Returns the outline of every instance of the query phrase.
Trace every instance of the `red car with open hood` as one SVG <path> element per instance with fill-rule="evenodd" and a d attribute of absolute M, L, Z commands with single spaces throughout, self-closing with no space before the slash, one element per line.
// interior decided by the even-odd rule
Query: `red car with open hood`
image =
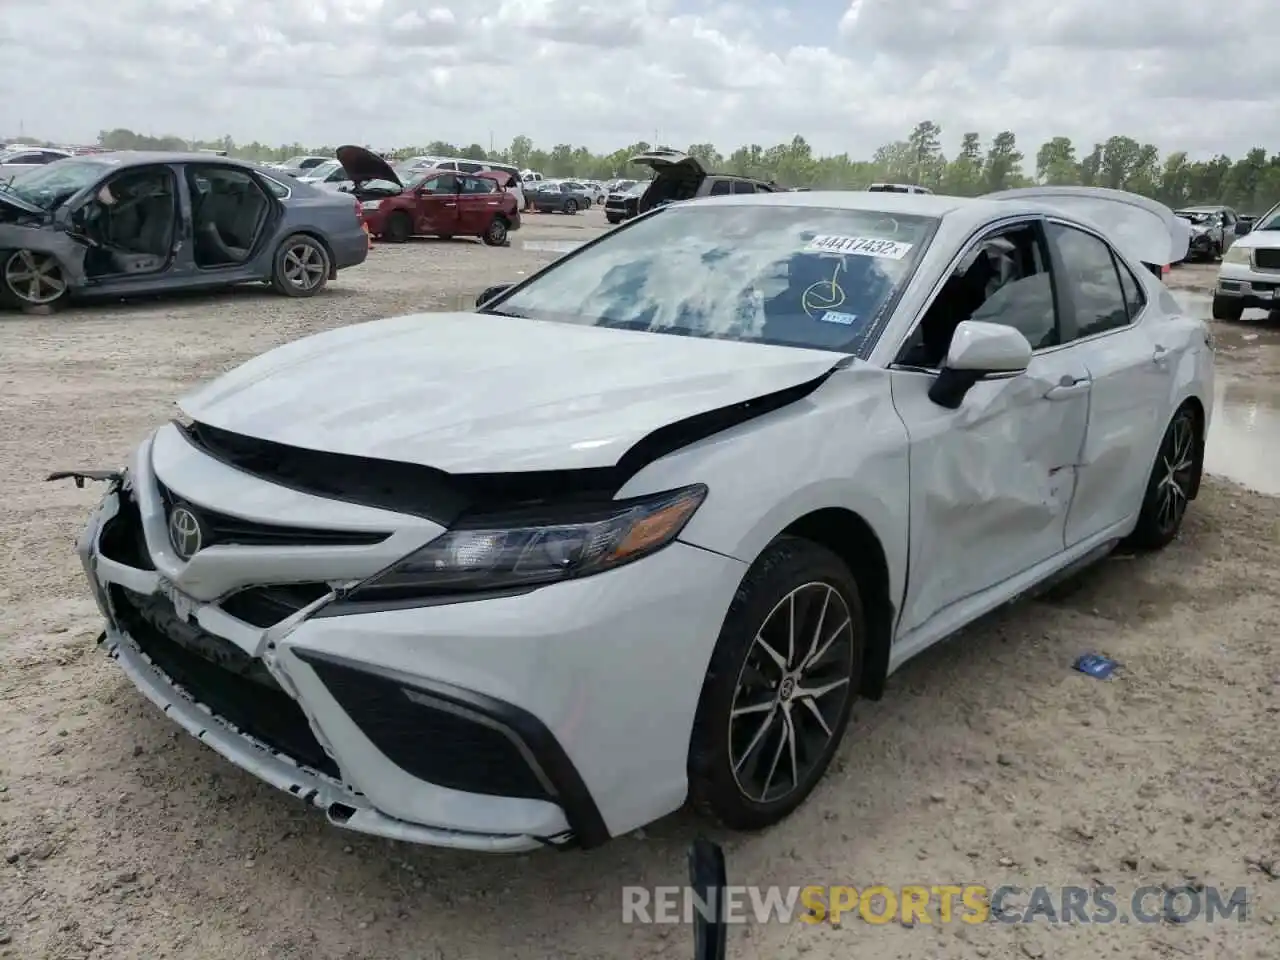
<path fill-rule="evenodd" d="M 352 180 L 352 192 L 360 203 L 364 220 L 373 236 L 391 242 L 403 242 L 414 236 L 436 236 L 447 239 L 457 236 L 474 236 L 491 246 L 505 246 L 510 231 L 520 228 L 520 213 L 517 198 L 501 189 L 495 177 L 440 170 L 416 171 L 402 178 L 385 159 L 362 147 L 342 146 L 336 152 L 336 157 Z"/>

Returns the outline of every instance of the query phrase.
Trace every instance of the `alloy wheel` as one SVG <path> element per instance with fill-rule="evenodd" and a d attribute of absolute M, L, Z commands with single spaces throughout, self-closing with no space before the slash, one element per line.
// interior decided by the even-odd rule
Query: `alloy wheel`
<path fill-rule="evenodd" d="M 836 726 L 849 698 L 855 646 L 854 626 L 849 607 L 841 593 L 828 583 L 815 581 L 793 589 L 771 610 L 756 633 L 739 675 L 730 710 L 729 756 L 735 782 L 744 796 L 757 803 L 776 803 L 799 788 L 816 767 L 837 732 Z"/>
<path fill-rule="evenodd" d="M 1170 425 L 1160 451 L 1157 468 L 1156 509 L 1156 522 L 1163 533 L 1176 528 L 1185 512 L 1194 482 L 1196 458 L 1196 428 L 1194 416 L 1189 410 L 1182 410 Z"/>
<path fill-rule="evenodd" d="M 3 278 L 6 286 L 16 298 L 29 305 L 44 305 L 52 303 L 66 294 L 67 284 L 58 261 L 53 255 L 26 250 L 19 250 L 12 254 L 5 263 Z"/>
<path fill-rule="evenodd" d="M 315 288 L 323 279 L 326 272 L 326 266 L 323 253 L 313 243 L 294 244 L 286 251 L 283 263 L 283 273 L 288 282 L 299 289 L 308 290 Z"/>

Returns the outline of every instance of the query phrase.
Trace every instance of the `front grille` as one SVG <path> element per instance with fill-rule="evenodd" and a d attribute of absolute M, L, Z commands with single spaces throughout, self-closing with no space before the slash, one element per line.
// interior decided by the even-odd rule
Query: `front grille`
<path fill-rule="evenodd" d="M 1256 267 L 1264 269 L 1280 269 L 1280 248 L 1256 248 L 1254 251 L 1254 262 Z"/>
<path fill-rule="evenodd" d="M 329 586 L 323 582 L 260 586 L 242 589 L 222 601 L 220 605 L 225 612 L 247 623 L 264 629 L 275 625 L 330 592 Z"/>
<path fill-rule="evenodd" d="M 118 627 L 127 633 L 160 671 L 202 705 L 243 732 L 298 763 L 339 779 L 339 769 L 313 735 L 308 720 L 298 704 L 281 689 L 262 662 L 231 643 L 179 618 L 168 599 L 136 593 L 112 584 L 109 594 Z"/>
<path fill-rule="evenodd" d="M 211 510 L 201 505 L 191 504 L 193 508 L 198 512 L 207 535 L 203 540 L 202 547 L 217 545 L 270 546 L 309 546 L 372 545 L 384 541 L 391 534 L 380 532 L 342 531 L 268 524 L 243 519 Z M 157 487 L 168 511 L 175 503 L 182 502 L 182 498 L 157 480 Z"/>
<path fill-rule="evenodd" d="M 409 690 L 394 681 L 325 659 L 307 658 L 318 677 L 359 729 L 388 759 L 414 777 L 447 788 L 475 794 L 554 801 L 554 797 L 513 738 L 496 725 L 468 709 L 431 698 L 424 701 L 422 692 Z"/>

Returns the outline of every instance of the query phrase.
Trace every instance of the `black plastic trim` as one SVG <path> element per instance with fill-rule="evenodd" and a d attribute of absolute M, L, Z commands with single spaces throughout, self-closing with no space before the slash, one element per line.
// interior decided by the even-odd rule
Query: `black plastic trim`
<path fill-rule="evenodd" d="M 307 665 L 328 664 L 370 674 L 432 699 L 482 715 L 507 731 L 525 747 L 553 788 L 578 847 L 588 849 L 602 845 L 611 838 L 600 811 L 577 770 L 552 732 L 532 713 L 501 700 L 440 681 L 419 679 L 407 680 L 395 672 L 343 657 L 315 651 L 293 648 L 292 652 Z"/>

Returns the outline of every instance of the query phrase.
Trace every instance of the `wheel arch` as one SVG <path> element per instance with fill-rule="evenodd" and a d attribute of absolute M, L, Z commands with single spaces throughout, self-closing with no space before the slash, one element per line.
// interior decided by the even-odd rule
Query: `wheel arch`
<path fill-rule="evenodd" d="M 1198 495 L 1203 474 L 1204 443 L 1206 438 L 1207 409 L 1200 397 L 1194 394 L 1190 394 L 1175 408 L 1174 415 L 1184 407 L 1190 408 L 1196 418 L 1197 426 L 1201 442 L 1197 455 L 1197 461 L 1192 488 L 1188 496 L 1188 500 L 1195 500 Z"/>
<path fill-rule="evenodd" d="M 891 595 L 889 563 L 883 545 L 871 525 L 858 513 L 844 507 L 829 507 L 815 510 L 796 519 L 780 532 L 779 536 L 797 537 L 819 544 L 838 556 L 847 566 L 857 582 L 867 620 L 868 635 L 865 647 L 860 695 L 872 699 L 880 699 L 886 681 L 892 641 L 895 607 Z"/>

